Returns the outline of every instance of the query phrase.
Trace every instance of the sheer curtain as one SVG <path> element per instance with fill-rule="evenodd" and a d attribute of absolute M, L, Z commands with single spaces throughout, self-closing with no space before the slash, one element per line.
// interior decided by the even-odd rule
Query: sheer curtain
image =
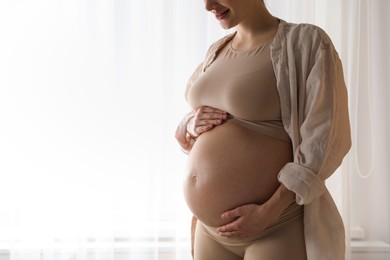
<path fill-rule="evenodd" d="M 382 0 L 368 1 L 349 2 L 349 9 L 355 14 L 350 21 L 351 25 L 349 35 L 349 58 L 350 66 L 348 72 L 349 83 L 351 87 L 351 114 L 355 147 L 350 153 L 351 161 L 351 191 L 352 196 L 351 207 L 351 225 L 362 227 L 365 232 L 363 239 L 368 240 L 382 240 L 390 245 L 390 178 L 388 174 L 390 170 L 389 153 L 390 141 L 388 134 L 390 129 L 389 104 L 390 93 L 388 88 L 390 80 L 389 68 L 390 52 L 388 47 L 390 43 L 390 36 L 387 32 L 390 25 L 390 2 Z"/>
<path fill-rule="evenodd" d="M 130 259 L 189 259 L 189 233 L 190 215 L 182 198 L 181 185 L 185 167 L 185 159 L 174 138 L 175 127 L 187 109 L 184 99 L 184 90 L 187 78 L 204 55 L 207 45 L 207 20 L 202 1 L 151 0 L 147 1 L 107 0 L 39 0 L 35 1 L 5 0 L 0 2 L 0 171 L 1 180 L 0 199 L 0 258 L 9 255 L 11 260 L 58 259 L 87 260 Z"/>

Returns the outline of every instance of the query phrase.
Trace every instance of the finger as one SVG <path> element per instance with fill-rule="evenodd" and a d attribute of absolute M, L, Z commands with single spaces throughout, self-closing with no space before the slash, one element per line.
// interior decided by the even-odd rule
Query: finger
<path fill-rule="evenodd" d="M 203 125 L 205 126 L 200 126 L 195 128 L 195 131 L 197 135 L 199 135 L 210 130 L 215 126 L 211 125 Z"/>
<path fill-rule="evenodd" d="M 198 109 L 199 110 L 205 113 L 211 113 L 209 112 L 216 113 L 226 113 L 225 111 L 212 107 L 207 106 L 203 106 Z"/>
<path fill-rule="evenodd" d="M 229 223 L 219 227 L 217 229 L 218 232 L 229 232 L 238 231 L 242 229 L 242 227 L 240 219 L 237 219 Z"/>
<path fill-rule="evenodd" d="M 242 236 L 241 232 L 237 231 L 230 231 L 228 232 L 219 232 L 219 235 L 223 237 L 230 238 L 241 238 Z"/>
<path fill-rule="evenodd" d="M 193 128 L 193 131 L 189 129 L 187 131 L 192 138 L 196 138 L 203 133 L 208 131 L 212 129 L 215 126 L 211 125 L 205 125 L 203 126 L 197 126 Z"/>
<path fill-rule="evenodd" d="M 195 123 L 196 119 L 194 118 L 192 118 L 188 123 L 186 127 L 186 134 L 188 133 L 192 138 L 196 138 L 198 136 L 196 128 L 196 121 Z"/>
<path fill-rule="evenodd" d="M 220 110 L 213 110 L 202 107 L 197 110 L 197 116 L 201 119 L 226 119 L 228 113 L 224 111 Z"/>
<path fill-rule="evenodd" d="M 208 112 L 206 113 L 200 113 L 199 116 L 200 119 L 225 119 L 227 118 L 227 114 L 226 112 L 222 113 Z"/>
<path fill-rule="evenodd" d="M 207 125 L 218 125 L 222 124 L 223 120 L 222 122 L 222 119 L 206 119 L 204 120 L 199 120 L 198 124 L 196 124 L 202 126 Z"/>
<path fill-rule="evenodd" d="M 239 207 L 232 210 L 226 211 L 225 212 L 221 214 L 221 218 L 224 219 L 231 219 L 238 218 L 242 216 L 241 208 Z"/>

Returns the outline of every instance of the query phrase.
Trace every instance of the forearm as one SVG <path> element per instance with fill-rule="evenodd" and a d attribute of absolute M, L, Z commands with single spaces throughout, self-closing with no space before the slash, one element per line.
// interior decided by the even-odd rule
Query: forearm
<path fill-rule="evenodd" d="M 187 126 L 189 122 L 194 116 L 195 112 L 188 112 L 178 126 L 175 133 L 175 137 L 179 143 L 183 151 L 187 154 L 189 153 L 195 141 L 195 139 L 190 136 L 187 132 Z"/>
<path fill-rule="evenodd" d="M 282 183 L 272 196 L 265 204 L 269 207 L 277 211 L 281 214 L 288 206 L 296 201 L 296 197 L 295 193 L 289 190 Z"/>

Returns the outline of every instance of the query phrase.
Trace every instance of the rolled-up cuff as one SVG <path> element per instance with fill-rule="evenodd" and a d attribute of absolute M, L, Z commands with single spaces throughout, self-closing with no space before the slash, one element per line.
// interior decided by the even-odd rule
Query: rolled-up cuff
<path fill-rule="evenodd" d="M 279 182 L 286 186 L 286 188 L 292 191 L 296 194 L 296 200 L 297 204 L 302 205 L 311 203 L 314 199 L 322 195 L 326 189 L 325 183 L 311 170 L 301 165 L 294 163 L 288 163 L 280 170 L 278 177 Z"/>

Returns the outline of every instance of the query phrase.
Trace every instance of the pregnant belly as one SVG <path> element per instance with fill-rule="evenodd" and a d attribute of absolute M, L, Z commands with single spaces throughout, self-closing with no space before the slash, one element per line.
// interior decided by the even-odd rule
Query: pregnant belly
<path fill-rule="evenodd" d="M 268 200 L 279 186 L 277 176 L 281 168 L 288 162 L 292 160 L 292 151 L 290 143 L 264 135 L 230 121 L 227 122 L 200 136 L 195 143 L 189 155 L 187 166 L 187 174 L 184 184 L 184 196 L 189 207 L 195 216 L 206 225 L 216 227 L 231 221 L 232 220 L 222 220 L 220 216 L 224 212 L 242 205 L 253 203 L 261 204 Z"/>

